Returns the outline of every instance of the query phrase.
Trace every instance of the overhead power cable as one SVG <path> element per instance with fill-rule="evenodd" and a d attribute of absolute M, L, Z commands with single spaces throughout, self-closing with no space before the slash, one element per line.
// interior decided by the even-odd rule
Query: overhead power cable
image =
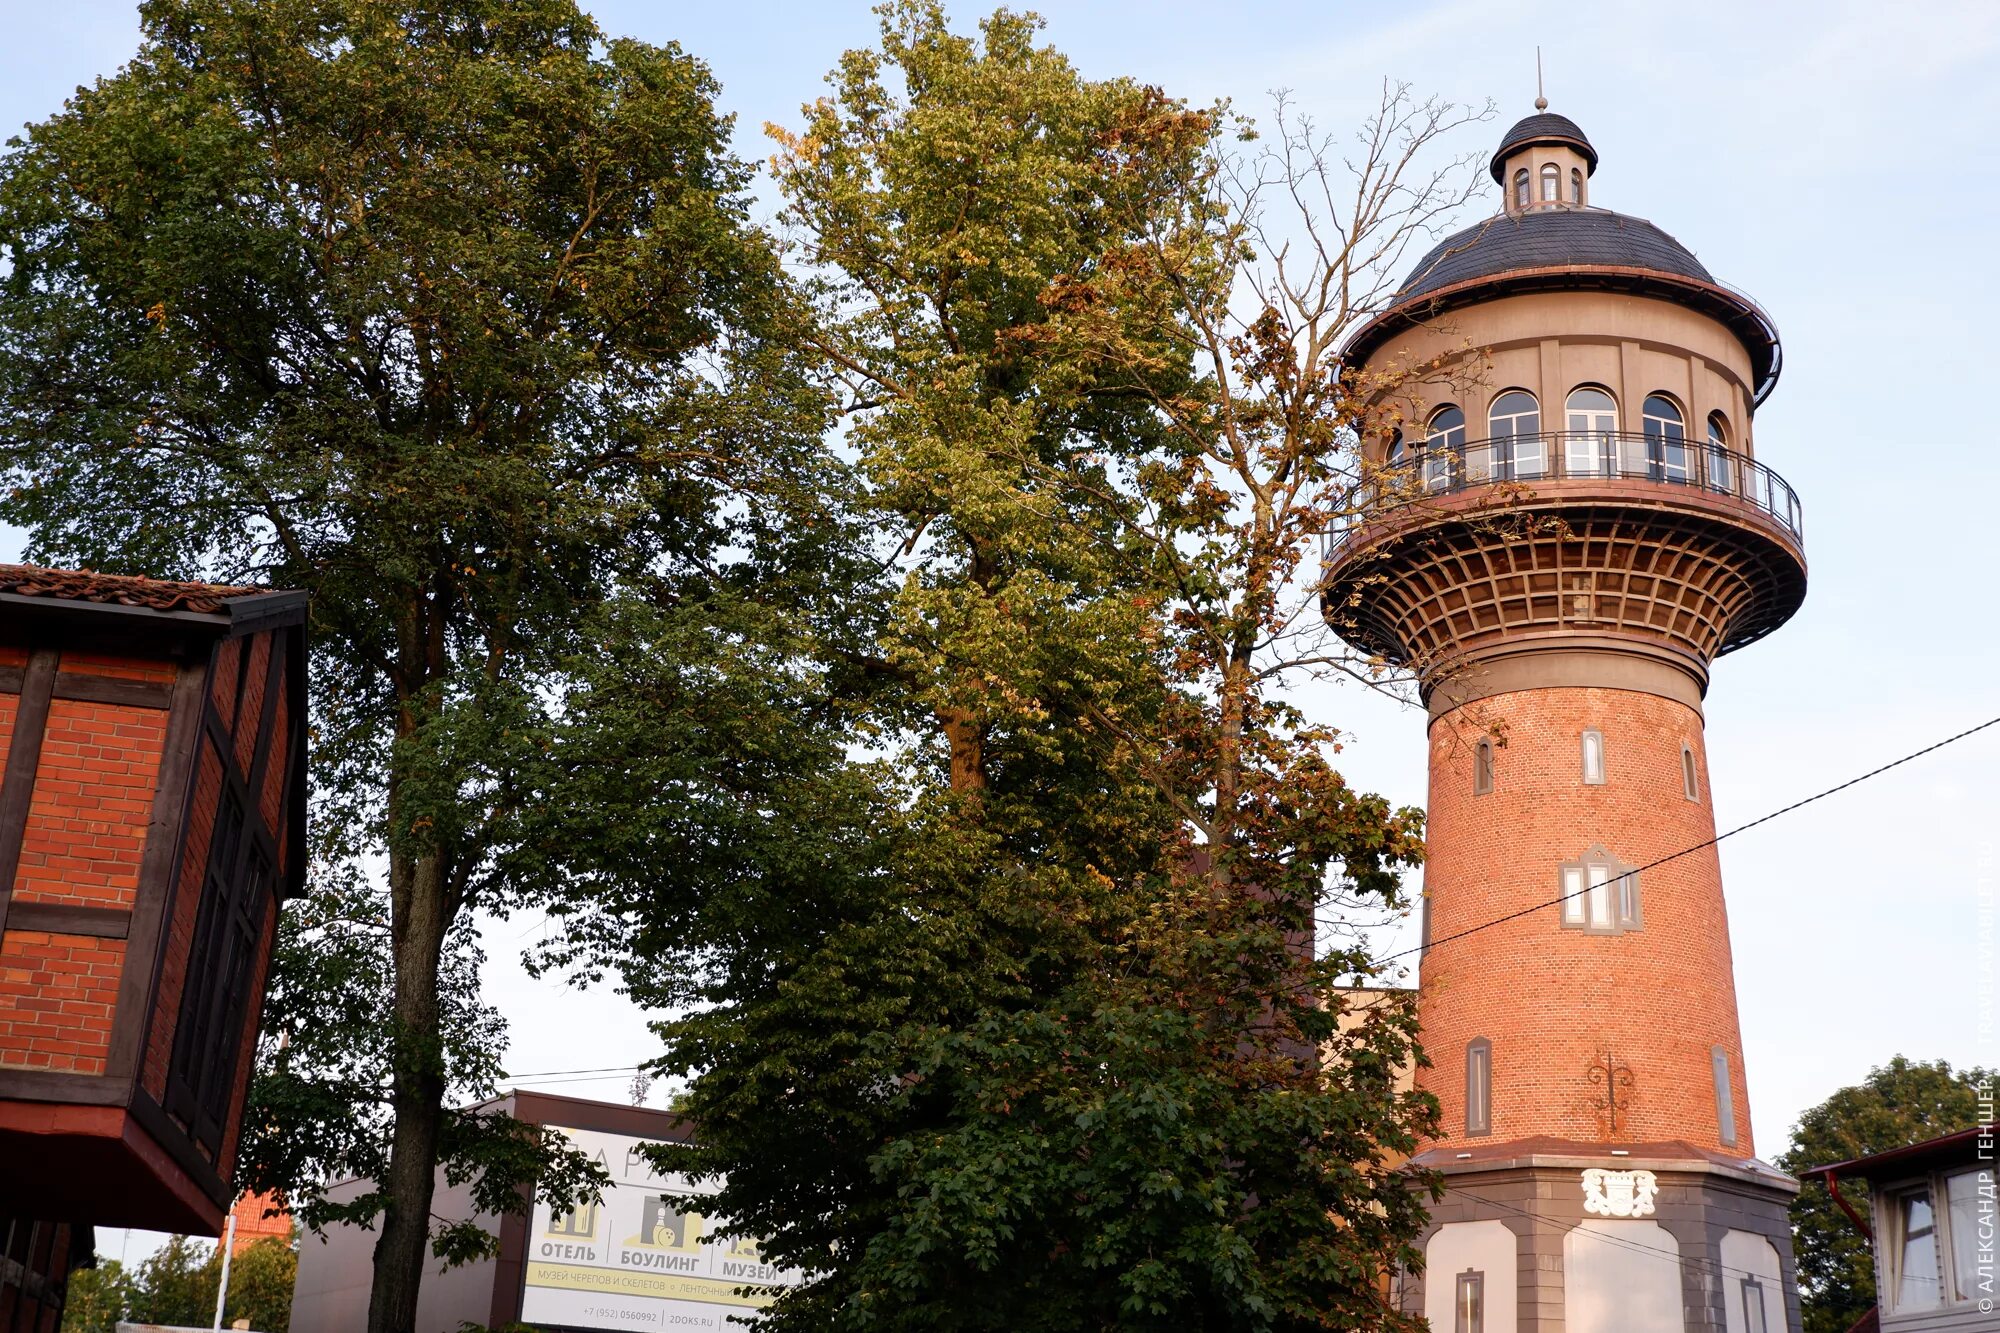
<path fill-rule="evenodd" d="M 1973 735 L 2000 724 L 2000 717 L 1995 717 L 1829 788 L 1809 796 L 1701 842 L 1669 854 L 1625 873 L 1634 876 L 1716 845 L 1722 841 L 1838 793 Z M 1590 892 L 1594 886 L 1587 885 L 1579 890 L 1518 910 L 1426 943 L 1385 956 L 1381 961 L 1385 963 L 1412 954 L 1422 954 L 1496 926 L 1556 906 Z"/>
<path fill-rule="evenodd" d="M 502 1077 L 507 1081 L 548 1078 L 565 1075 L 594 1074 L 611 1074 L 636 1071 L 641 1066 L 634 1065 L 603 1067 L 554 1071 L 543 1071 L 506 1075 Z"/>

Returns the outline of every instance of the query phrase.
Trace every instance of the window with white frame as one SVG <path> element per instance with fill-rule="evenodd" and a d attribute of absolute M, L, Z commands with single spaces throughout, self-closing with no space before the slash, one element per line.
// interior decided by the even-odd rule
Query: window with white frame
<path fill-rule="evenodd" d="M 1963 1308 L 1990 1298 L 1994 1271 L 1990 1238 L 2000 1221 L 1995 1195 L 1996 1173 L 1991 1163 L 1935 1174 L 1921 1180 L 1886 1185 L 1877 1192 L 1877 1249 L 1885 1285 L 1884 1314 Z"/>
<path fill-rule="evenodd" d="M 1891 1257 L 1895 1266 L 1892 1287 L 1895 1309 L 1901 1311 L 1936 1308 L 1942 1299 L 1936 1219 L 1930 1186 L 1926 1183 L 1897 1193 L 1890 1202 L 1896 1222 L 1895 1242 Z"/>
<path fill-rule="evenodd" d="M 1972 1302 L 1991 1297 L 1995 1276 L 1992 1241 L 2000 1225 L 2000 1204 L 1996 1204 L 1995 1171 L 1991 1165 L 1953 1173 L 1945 1178 L 1946 1217 L 1953 1278 L 1953 1297 L 1960 1302 Z"/>
<path fill-rule="evenodd" d="M 1579 859 L 1560 866 L 1561 920 L 1563 927 L 1598 934 L 1618 934 L 1643 927 L 1639 879 L 1635 870 L 1596 844 Z"/>
<path fill-rule="evenodd" d="M 1582 781 L 1588 785 L 1602 785 L 1606 782 L 1604 737 L 1598 729 L 1590 728 L 1581 733 Z"/>

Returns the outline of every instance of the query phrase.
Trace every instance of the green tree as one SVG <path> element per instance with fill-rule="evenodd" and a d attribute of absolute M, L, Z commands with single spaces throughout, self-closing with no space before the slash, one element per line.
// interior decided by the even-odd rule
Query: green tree
<path fill-rule="evenodd" d="M 761 642 L 796 671 L 788 700 L 773 686 L 705 716 L 668 626 L 666 651 L 621 653 L 570 709 L 569 764 L 619 773 L 589 823 L 551 802 L 551 817 L 608 856 L 571 912 L 560 961 L 623 962 L 637 997 L 688 1013 L 661 1029 L 703 1141 L 670 1164 L 728 1176 L 717 1209 L 803 1277 L 767 1312 L 772 1328 L 995 1329 L 1399 1327 L 1378 1286 L 1422 1224 L 1421 1192 L 1391 1168 L 1433 1121 L 1429 1099 L 1396 1093 L 1394 1069 L 1417 1058 L 1406 1004 L 1350 1008 L 1336 983 L 1374 974 L 1358 949 L 1313 952 L 1314 915 L 1329 892 L 1391 908 L 1421 844 L 1419 817 L 1348 789 L 1331 766 L 1331 739 L 1270 695 L 1283 671 L 1313 668 L 1325 645 L 1285 656 L 1317 594 L 1297 578 L 1336 500 L 1352 502 L 1355 395 L 1331 362 L 1339 328 L 1323 319 L 1291 423 L 1270 342 L 1220 325 L 1214 294 L 1235 284 L 1247 239 L 1211 191 L 1231 165 L 1223 112 L 1193 110 L 1129 80 L 1089 81 L 1035 39 L 1035 21 L 1002 11 L 964 38 L 933 3 L 885 5 L 880 50 L 848 53 L 800 132 L 780 135 L 779 180 L 822 314 L 810 343 L 837 377 L 859 478 L 854 501 L 895 578 L 861 635 L 809 621 Z M 677 949 L 650 868 L 696 862 L 713 876 L 695 934 Z M 1453 114 L 1395 102 L 1377 132 L 1384 147 L 1444 132 Z M 1383 242 L 1384 198 L 1414 197 L 1375 161 L 1360 248 Z M 733 737 L 738 763 L 691 767 L 677 750 Z M 743 812 L 728 840 L 688 813 L 704 800 Z M 1265 397 L 1231 389 L 1242 366 Z"/>
<path fill-rule="evenodd" d="M 1796 1176 L 1810 1169 L 1884 1152 L 1976 1126 L 1979 1122 L 1979 1089 L 1993 1087 L 1997 1071 L 1973 1067 L 1955 1072 L 1947 1061 L 1915 1062 L 1899 1055 L 1856 1085 L 1842 1088 L 1801 1116 L 1777 1165 Z M 1791 1214 L 1806 1333 L 1841 1333 L 1877 1302 L 1871 1246 L 1818 1181 L 1807 1181 L 1792 1205 Z M 1863 1218 L 1869 1217 L 1869 1190 L 1863 1181 L 1844 1177 L 1840 1192 Z"/>
<path fill-rule="evenodd" d="M 66 1288 L 61 1333 L 116 1333 L 117 1322 L 130 1318 L 137 1291 L 133 1276 L 116 1260 L 103 1260 L 90 1267 L 78 1269 L 71 1274 Z"/>
<path fill-rule="evenodd" d="M 531 901 L 539 887 L 499 873 L 545 753 L 552 674 L 589 649 L 592 611 L 619 589 L 687 601 L 723 553 L 752 547 L 776 508 L 733 501 L 757 474 L 802 475 L 818 454 L 818 401 L 783 382 L 769 327 L 779 275 L 765 239 L 744 221 L 745 168 L 727 156 L 710 73 L 680 49 L 605 38 L 571 0 L 146 0 L 139 53 L 13 144 L 0 167 L 0 459 L 12 476 L 0 517 L 30 529 L 32 557 L 115 570 L 272 583 L 311 592 L 316 889 L 290 933 L 270 1035 L 292 1044 L 259 1078 L 244 1148 L 250 1180 L 297 1200 L 307 1222 L 380 1217 L 369 1328 L 408 1330 L 428 1249 L 459 1259 L 494 1243 L 475 1228 L 430 1234 L 434 1168 L 473 1182 L 490 1211 L 525 1207 L 518 1182 L 537 1175 L 545 1194 L 592 1191 L 596 1178 L 546 1136 L 447 1106 L 482 1091 L 493 1065 L 493 1021 L 452 984 L 471 969 L 469 912 Z M 344 1173 L 372 1177 L 380 1188 L 335 1209 L 312 1190 Z M 356 1002 L 331 987 L 342 978 L 374 988 Z M 385 884 L 356 875 L 379 856 Z M 516 864 L 553 874 L 549 855 Z"/>
<path fill-rule="evenodd" d="M 215 1243 L 174 1234 L 161 1248 L 140 1263 L 135 1271 L 136 1290 L 131 1303 L 131 1316 L 135 1321 L 192 1327 L 211 1322 L 214 1313 L 219 1275 Z"/>
<path fill-rule="evenodd" d="M 225 1325 L 239 1318 L 248 1318 L 251 1327 L 261 1333 L 287 1333 L 298 1266 L 296 1239 L 289 1241 L 266 1237 L 247 1246 L 233 1258 L 230 1269 L 229 1290 L 225 1311 Z"/>

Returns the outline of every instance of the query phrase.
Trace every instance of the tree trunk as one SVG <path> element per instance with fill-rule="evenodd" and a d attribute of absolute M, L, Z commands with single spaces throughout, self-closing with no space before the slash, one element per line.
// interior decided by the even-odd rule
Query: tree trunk
<path fill-rule="evenodd" d="M 950 786 L 954 792 L 982 791 L 986 785 L 983 750 L 984 730 L 972 715 L 960 710 L 940 710 L 939 716 L 949 744 Z"/>
<path fill-rule="evenodd" d="M 439 1009 L 440 958 L 449 920 L 442 861 L 435 853 L 418 856 L 391 851 L 390 872 L 393 907 L 393 1132 L 389 1164 L 382 1185 L 388 1198 L 375 1251 L 367 1333 L 413 1333 L 420 1285 L 426 1268 L 435 1172 L 443 1117 L 444 1078 Z"/>

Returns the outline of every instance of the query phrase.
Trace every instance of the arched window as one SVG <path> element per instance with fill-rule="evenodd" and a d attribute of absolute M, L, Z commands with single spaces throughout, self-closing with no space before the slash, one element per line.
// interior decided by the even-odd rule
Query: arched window
<path fill-rule="evenodd" d="M 1580 169 L 1572 168 L 1570 173 L 1571 195 L 1571 203 L 1580 206 L 1583 202 L 1583 175 Z"/>
<path fill-rule="evenodd" d="M 1689 455 L 1686 445 L 1684 419 L 1679 406 L 1665 395 L 1654 393 L 1645 398 L 1642 411 L 1643 432 L 1646 438 L 1648 475 L 1652 479 L 1685 484 L 1692 479 Z"/>
<path fill-rule="evenodd" d="M 1605 751 L 1603 734 L 1594 727 L 1581 732 L 1582 781 L 1588 785 L 1603 785 L 1606 781 Z"/>
<path fill-rule="evenodd" d="M 1392 468 L 1398 468 L 1406 465 L 1409 460 L 1409 448 L 1401 429 L 1391 432 L 1386 450 L 1386 462 Z"/>
<path fill-rule="evenodd" d="M 1514 186 L 1515 204 L 1517 209 L 1525 209 L 1529 203 L 1530 178 L 1528 170 L 1524 167 L 1517 170 L 1514 177 Z"/>
<path fill-rule="evenodd" d="M 1541 169 L 1540 175 L 1541 185 L 1541 201 L 1551 203 L 1560 202 L 1560 168 L 1553 164 L 1545 164 Z"/>
<path fill-rule="evenodd" d="M 1494 777 L 1494 759 L 1492 741 L 1482 738 L 1476 745 L 1474 751 L 1474 794 L 1486 794 L 1492 792 Z"/>
<path fill-rule="evenodd" d="M 1446 405 L 1433 412 L 1426 425 L 1424 472 L 1426 487 L 1435 490 L 1446 489 L 1450 484 L 1458 461 L 1464 453 L 1467 437 L 1466 419 L 1462 410 L 1456 405 Z"/>
<path fill-rule="evenodd" d="M 1734 474 L 1733 461 L 1729 448 L 1727 419 L 1721 411 L 1711 412 L 1707 420 L 1708 458 L 1707 462 L 1708 482 L 1711 488 L 1726 492 L 1734 490 Z"/>
<path fill-rule="evenodd" d="M 1496 397 L 1489 411 L 1489 437 L 1493 440 L 1494 466 L 1497 477 L 1540 477 L 1546 472 L 1546 457 L 1542 437 L 1538 402 L 1531 393 L 1520 389 L 1509 389 Z"/>
<path fill-rule="evenodd" d="M 1466 1111 L 1465 1132 L 1467 1136 L 1479 1136 L 1491 1133 L 1491 1042 L 1484 1038 L 1477 1038 L 1468 1043 L 1466 1050 L 1466 1076 L 1465 1097 Z"/>
<path fill-rule="evenodd" d="M 1599 386 L 1583 385 L 1572 390 L 1566 399 L 1565 474 L 1573 476 L 1612 475 L 1616 465 L 1617 404 L 1609 391 Z"/>
<path fill-rule="evenodd" d="M 1509 389 L 1496 397 L 1489 411 L 1489 434 L 1495 439 L 1540 434 L 1539 405 L 1532 394 L 1522 389 Z"/>
<path fill-rule="evenodd" d="M 1699 801 L 1699 786 L 1696 760 L 1691 746 L 1683 742 L 1681 749 L 1682 772 L 1685 798 L 1690 801 Z"/>

